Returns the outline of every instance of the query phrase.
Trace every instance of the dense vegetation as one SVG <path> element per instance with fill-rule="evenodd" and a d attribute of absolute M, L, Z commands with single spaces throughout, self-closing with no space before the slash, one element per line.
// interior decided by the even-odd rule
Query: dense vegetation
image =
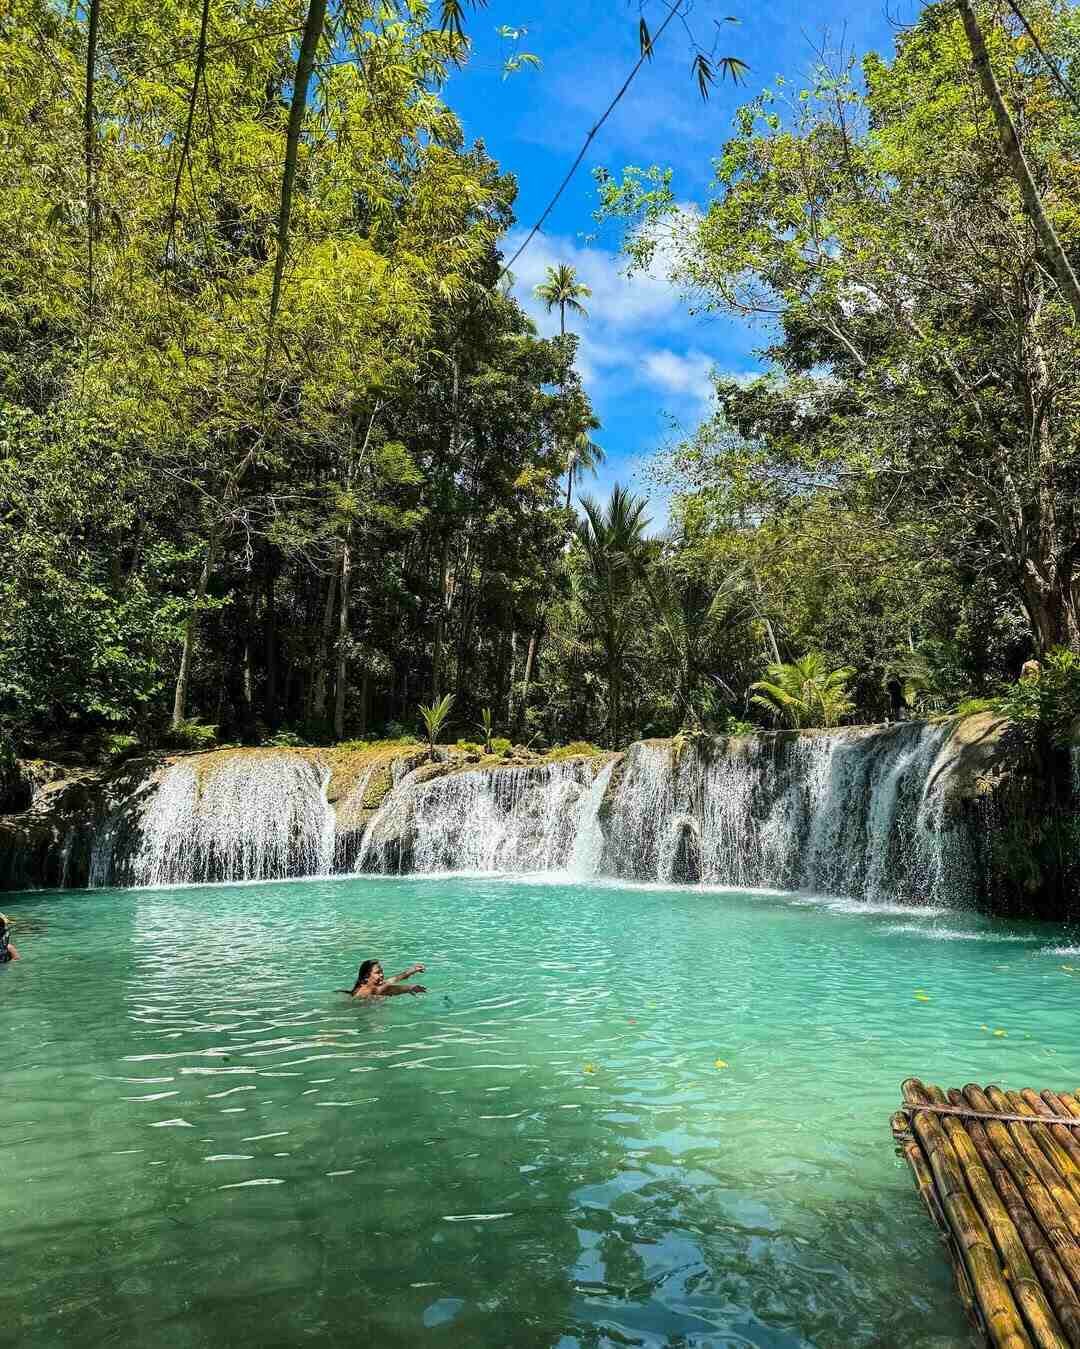
<path fill-rule="evenodd" d="M 45 0 L 12 0 L 0 20 L 0 454 L 0 736 L 19 747 L 349 737 L 417 729 L 417 704 L 447 705 L 450 735 L 494 731 L 553 744 L 800 718 L 770 687 L 835 720 L 884 716 L 890 676 L 924 712 L 995 694 L 1028 657 L 1080 644 L 1080 329 L 1004 152 L 956 10 L 934 5 L 899 39 L 895 58 L 827 72 L 804 98 L 781 87 L 749 104 L 716 161 L 717 193 L 707 214 L 687 217 L 663 171 L 602 178 L 603 214 L 625 221 L 630 261 L 647 262 L 659 242 L 697 305 L 768 317 L 770 376 L 750 384 L 720 379 L 717 415 L 652 470 L 675 499 L 669 533 L 651 538 L 643 500 L 620 489 L 605 504 L 572 496 L 601 455 L 602 435 L 574 369 L 575 336 L 541 340 L 502 276 L 500 241 L 513 221 L 514 183 L 462 129 L 444 99 L 448 77 L 469 53 L 459 27 L 415 0 L 388 5 L 267 0 L 121 0 L 69 10 Z M 1079 109 L 1023 29 L 976 9 L 1055 239 L 1080 264 Z M 1024 10 L 1059 77 L 1080 68 L 1080 24 L 1069 6 L 1041 1 Z M 587 322 L 573 269 L 557 269 L 540 295 L 566 319 Z"/>

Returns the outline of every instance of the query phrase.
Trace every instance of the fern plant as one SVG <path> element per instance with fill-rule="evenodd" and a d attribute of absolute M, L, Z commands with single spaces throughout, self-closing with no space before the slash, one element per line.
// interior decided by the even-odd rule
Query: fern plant
<path fill-rule="evenodd" d="M 453 704 L 453 695 L 447 694 L 439 701 L 430 705 L 419 705 L 419 711 L 428 741 L 430 759 L 435 759 L 435 744 L 442 729 L 447 720 Z"/>

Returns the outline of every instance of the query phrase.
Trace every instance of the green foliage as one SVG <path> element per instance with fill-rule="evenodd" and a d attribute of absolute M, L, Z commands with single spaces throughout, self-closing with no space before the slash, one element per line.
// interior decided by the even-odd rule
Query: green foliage
<path fill-rule="evenodd" d="M 267 747 L 290 748 L 304 747 L 310 744 L 309 740 L 297 730 L 282 728 L 261 739 L 261 744 Z"/>
<path fill-rule="evenodd" d="M 482 732 L 484 752 L 488 754 L 492 753 L 492 740 L 494 720 L 492 711 L 490 707 L 484 707 L 481 712 L 481 719 L 478 729 Z"/>
<path fill-rule="evenodd" d="M 991 698 L 975 697 L 961 700 L 955 707 L 953 715 L 963 717 L 990 712 L 997 711 L 996 699 Z"/>
<path fill-rule="evenodd" d="M 454 700 L 453 694 L 446 694 L 439 701 L 428 705 L 420 704 L 418 710 L 428 742 L 430 754 L 434 759 L 435 745 L 439 735 L 450 714 Z"/>
<path fill-rule="evenodd" d="M 193 751 L 207 750 L 216 746 L 218 738 L 218 727 L 201 723 L 198 718 L 185 718 L 178 724 L 170 727 L 161 739 L 162 745 L 168 748 Z"/>
<path fill-rule="evenodd" d="M 494 737 L 491 743 L 491 753 L 497 755 L 502 755 L 508 752 L 512 749 L 512 743 L 510 739 L 503 737 Z"/>
<path fill-rule="evenodd" d="M 571 758 L 582 757 L 595 757 L 606 753 L 603 749 L 587 741 L 574 741 L 564 745 L 557 745 L 545 752 L 545 758 L 552 761 L 560 761 Z"/>
<path fill-rule="evenodd" d="M 790 663 L 770 664 L 766 680 L 755 682 L 751 687 L 758 691 L 750 701 L 761 707 L 775 720 L 795 728 L 835 726 L 855 708 L 847 694 L 847 684 L 855 672 L 850 668 L 830 669 L 822 653 L 810 653 Z"/>
<path fill-rule="evenodd" d="M 993 708 L 1032 736 L 1043 735 L 1051 745 L 1065 749 L 1080 741 L 1080 654 L 1060 646 L 1048 652 L 1037 675 L 1023 676 L 993 699 Z"/>

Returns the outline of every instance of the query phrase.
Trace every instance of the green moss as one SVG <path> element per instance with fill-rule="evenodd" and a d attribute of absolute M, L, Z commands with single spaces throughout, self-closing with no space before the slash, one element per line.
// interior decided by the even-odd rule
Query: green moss
<path fill-rule="evenodd" d="M 547 752 L 542 756 L 545 761 L 558 761 L 578 757 L 595 757 L 603 755 L 606 751 L 588 742 L 576 741 L 564 746 L 557 746 Z"/>

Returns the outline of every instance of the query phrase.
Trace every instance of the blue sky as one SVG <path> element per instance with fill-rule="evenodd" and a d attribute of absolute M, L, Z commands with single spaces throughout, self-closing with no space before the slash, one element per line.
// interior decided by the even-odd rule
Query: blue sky
<path fill-rule="evenodd" d="M 531 294 L 549 263 L 570 262 L 593 291 L 588 318 L 568 325 L 581 336 L 579 365 L 603 428 L 596 437 L 609 456 L 599 478 L 582 486 L 604 494 L 616 479 L 648 491 L 639 471 L 644 460 L 673 436 L 672 423 L 690 431 L 709 409 L 710 369 L 743 374 L 759 368 L 752 351 L 763 341 L 761 331 L 722 317 L 691 318 L 676 290 L 661 278 L 624 278 L 615 232 L 597 233 L 592 168 L 658 164 L 674 169 L 674 190 L 680 202 L 706 202 L 713 158 L 730 132 L 733 111 L 781 74 L 794 81 L 806 73 L 823 41 L 856 51 L 891 51 L 898 21 L 914 18 L 916 0 L 831 1 L 816 7 L 787 0 L 753 6 L 697 0 L 688 20 L 696 38 L 708 49 L 717 33 L 715 20 L 734 14 L 741 22 L 722 26 L 716 51 L 739 56 L 752 67 L 744 85 L 721 84 L 704 105 L 689 74 L 693 49 L 676 19 L 597 138 L 542 232 L 514 267 L 518 295 L 545 334 L 557 331 L 557 315 L 548 316 Z M 468 15 L 475 56 L 466 70 L 452 79 L 446 94 L 471 139 L 479 138 L 519 185 L 517 213 L 521 228 L 509 241 L 511 250 L 542 211 L 592 126 L 638 58 L 638 4 L 633 0 L 495 0 Z M 495 34 L 501 24 L 529 29 L 521 49 L 536 53 L 544 63 L 540 71 L 526 69 L 504 80 L 501 66 L 511 46 Z M 667 12 L 665 0 L 651 0 L 643 12 L 654 33 Z M 657 521 L 663 521 L 664 503 L 650 492 Z"/>

